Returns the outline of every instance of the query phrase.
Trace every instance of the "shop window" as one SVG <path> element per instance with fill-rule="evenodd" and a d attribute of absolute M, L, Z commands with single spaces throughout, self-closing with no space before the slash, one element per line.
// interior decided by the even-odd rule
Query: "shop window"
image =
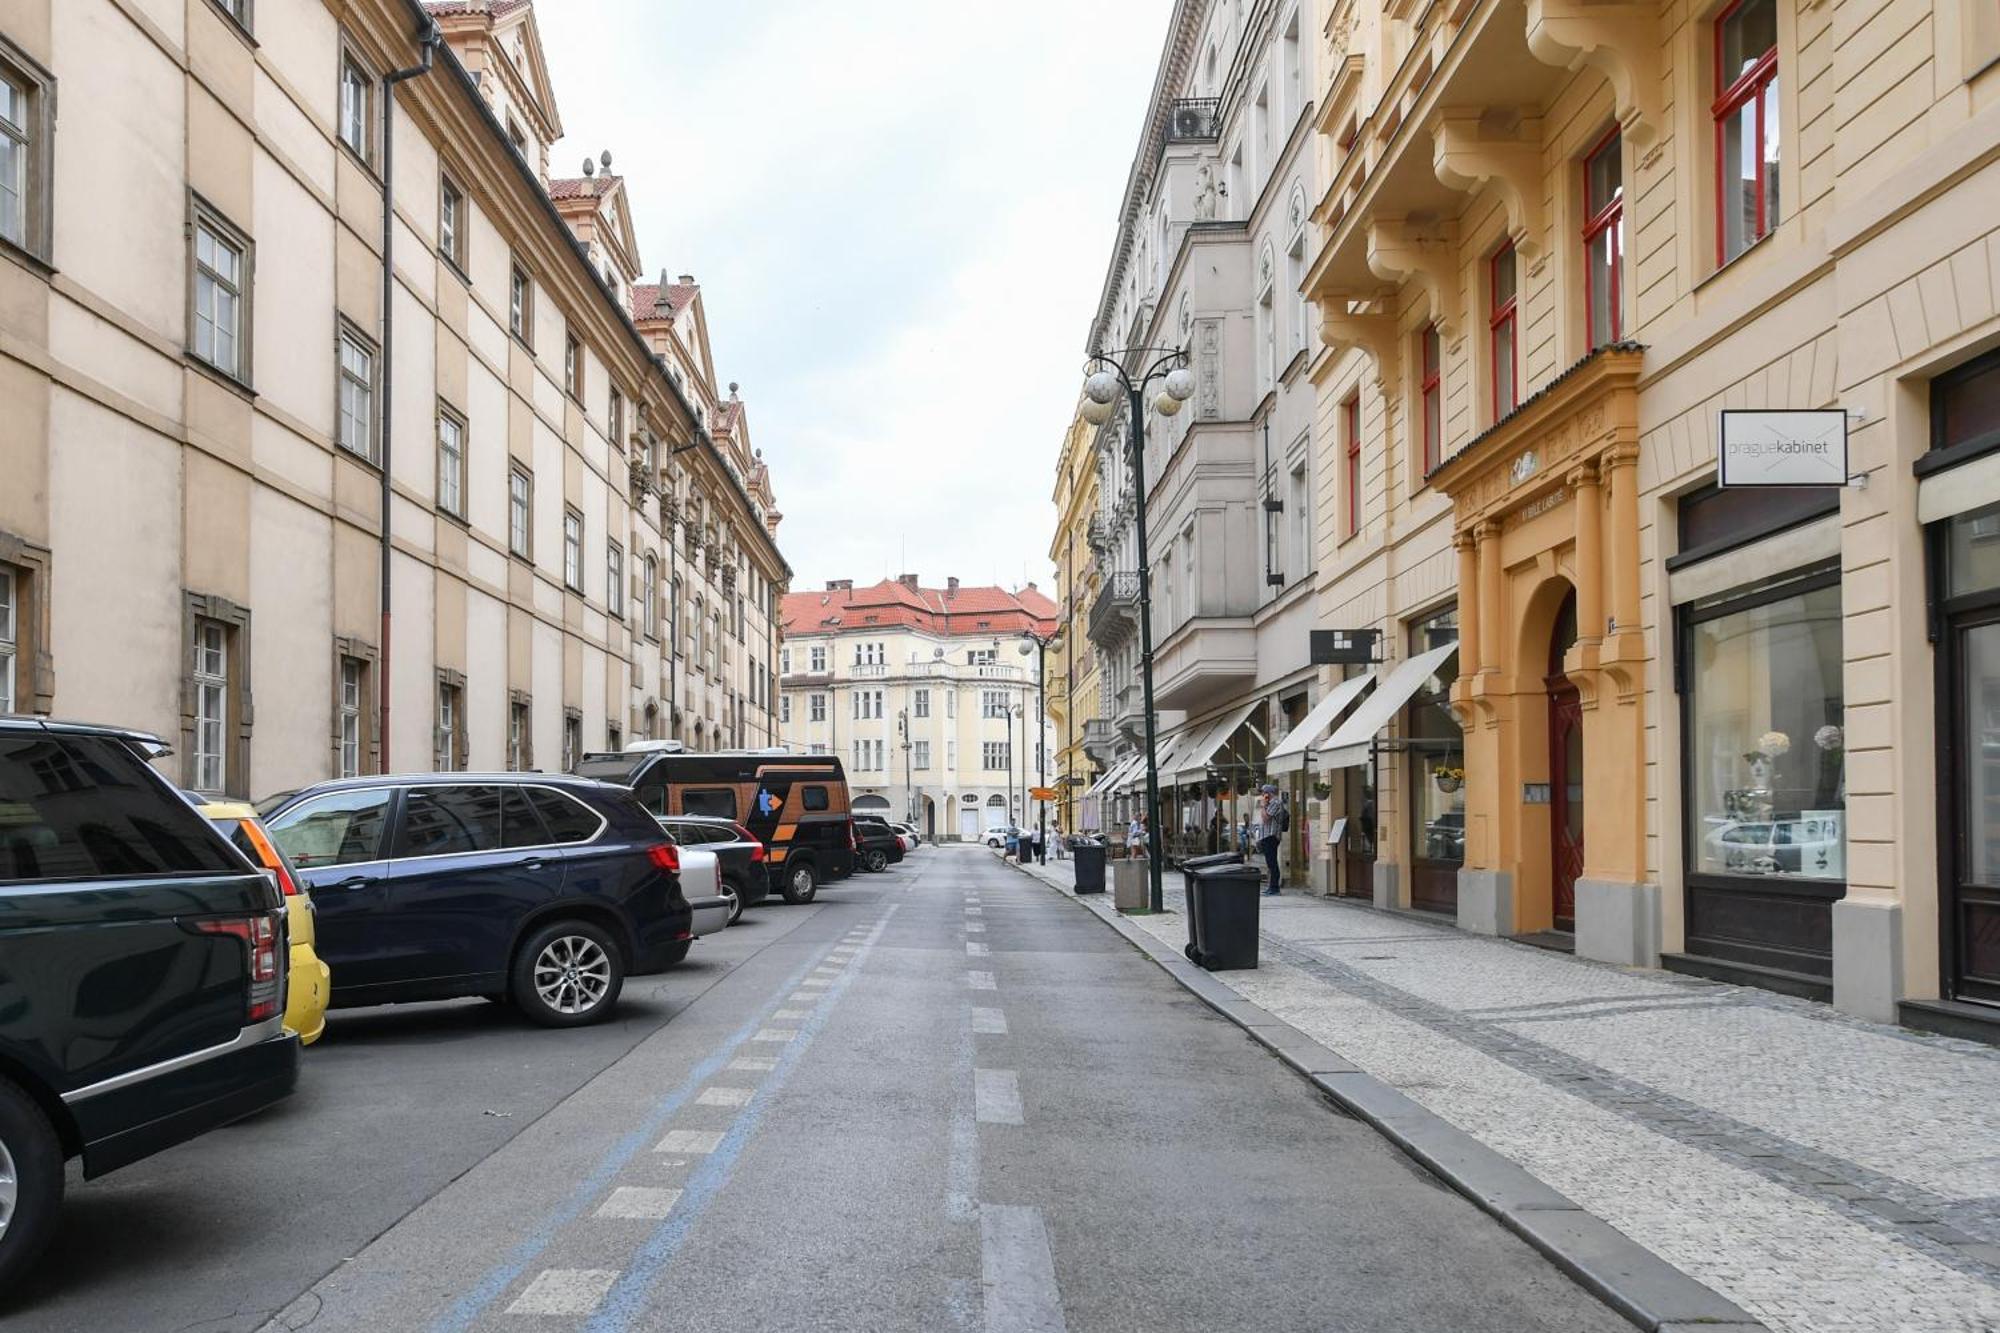
<path fill-rule="evenodd" d="M 1722 487 L 1711 484 L 1683 496 L 1678 505 L 1678 554 L 1668 559 L 1667 568 L 1673 570 L 1823 516 L 1839 512 L 1839 489 L 1822 487 Z"/>
<path fill-rule="evenodd" d="M 1456 655 L 1447 657 L 1411 698 L 1406 710 L 1405 722 L 1411 801 L 1412 906 L 1447 913 L 1456 909 L 1456 875 L 1465 855 L 1465 764 L 1463 735 L 1449 708 L 1450 692 L 1458 676 Z M 1415 657 L 1458 639 L 1458 613 L 1455 605 L 1411 625 L 1408 653 Z"/>
<path fill-rule="evenodd" d="M 1715 129 L 1718 264 L 1727 264 L 1774 228 L 1779 218 L 1779 101 L 1776 0 L 1736 0 L 1717 19 L 1714 26 L 1715 59 L 1713 116 Z"/>
<path fill-rule="evenodd" d="M 1920 474 L 2000 449 L 2000 351 L 1995 351 L 1933 379 L 1931 386 L 1931 455 L 1917 464 Z"/>
<path fill-rule="evenodd" d="M 1743 879 L 1800 879 L 1838 882 L 1845 879 L 1845 801 L 1841 595 L 1837 569 L 1828 568 L 1770 587 L 1696 603 L 1688 612 L 1683 656 L 1690 868 L 1694 873 Z"/>
<path fill-rule="evenodd" d="M 1622 146 L 1619 131 L 1614 128 L 1583 161 L 1585 225 L 1583 231 L 1586 309 L 1586 345 L 1593 349 L 1623 337 L 1622 286 L 1623 229 Z"/>

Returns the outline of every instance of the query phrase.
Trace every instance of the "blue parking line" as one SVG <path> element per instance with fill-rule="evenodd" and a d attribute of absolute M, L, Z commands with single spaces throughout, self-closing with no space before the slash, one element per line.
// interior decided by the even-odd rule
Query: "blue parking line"
<path fill-rule="evenodd" d="M 717 1146 L 700 1167 L 691 1173 L 670 1217 L 647 1238 L 584 1328 L 584 1333 L 623 1333 L 647 1306 L 664 1268 L 673 1260 L 706 1207 L 726 1185 L 743 1150 L 756 1131 L 766 1110 L 819 1031 L 825 1026 L 838 999 L 852 981 L 855 966 L 874 944 L 864 944 L 808 1017 Z M 877 932 L 896 909 L 892 905 L 876 927 Z"/>
<path fill-rule="evenodd" d="M 429 1327 L 432 1333 L 469 1333 L 478 1317 L 553 1241 L 557 1233 L 597 1201 L 611 1181 L 640 1152 L 657 1139 L 666 1124 L 733 1056 L 785 1001 L 774 998 L 695 1068 L 684 1082 L 660 1102 L 646 1120 L 612 1146 L 563 1203 L 545 1217 L 536 1228 Z M 813 960 L 801 966 L 776 992 L 780 997 L 795 989 L 838 943 L 833 943 Z"/>

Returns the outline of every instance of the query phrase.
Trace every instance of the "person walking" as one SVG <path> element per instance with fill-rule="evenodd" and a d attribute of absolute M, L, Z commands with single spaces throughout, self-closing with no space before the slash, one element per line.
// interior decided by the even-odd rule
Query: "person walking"
<path fill-rule="evenodd" d="M 1045 832 L 1039 821 L 1032 834 L 1032 844 L 1034 859 L 1037 864 L 1046 864 L 1046 851 Z"/>
<path fill-rule="evenodd" d="M 1257 846 L 1264 859 L 1269 875 L 1268 885 L 1263 892 L 1265 896 L 1277 896 L 1281 889 L 1281 876 L 1278 857 L 1279 843 L 1289 817 L 1274 784 L 1266 783 L 1261 786 L 1257 809 Z"/>

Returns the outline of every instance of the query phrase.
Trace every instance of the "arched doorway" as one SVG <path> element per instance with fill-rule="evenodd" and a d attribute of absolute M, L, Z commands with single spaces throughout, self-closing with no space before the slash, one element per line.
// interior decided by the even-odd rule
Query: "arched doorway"
<path fill-rule="evenodd" d="M 854 798 L 851 808 L 856 813 L 880 815 L 886 819 L 889 815 L 891 807 L 887 798 L 879 795 L 869 794 Z"/>
<path fill-rule="evenodd" d="M 935 801 L 931 796 L 925 795 L 922 799 L 922 826 L 927 840 L 935 841 L 937 836 L 937 814 Z"/>
<path fill-rule="evenodd" d="M 1549 749 L 1551 909 L 1555 930 L 1574 931 L 1576 884 L 1584 867 L 1584 741 L 1580 692 L 1565 672 L 1563 660 L 1578 638 L 1576 593 L 1572 588 L 1556 613 L 1549 640 L 1548 661 L 1545 679 Z"/>

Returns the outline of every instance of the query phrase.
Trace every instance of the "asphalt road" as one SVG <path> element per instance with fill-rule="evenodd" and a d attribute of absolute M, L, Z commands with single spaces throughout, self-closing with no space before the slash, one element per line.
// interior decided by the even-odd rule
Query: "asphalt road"
<path fill-rule="evenodd" d="M 1054 1330 L 1628 1330 L 1517 1239 L 1353 1122 L 1093 919 L 977 848 L 932 848 L 885 875 L 850 879 L 807 910 L 770 906 L 698 952 L 693 966 L 632 991 L 621 1022 L 584 1033 L 530 1033 L 487 1005 L 346 1014 L 308 1062 L 306 1090 L 289 1108 L 80 1189 L 40 1297 L 6 1322 L 36 1329 L 236 1329 L 262 1326 L 344 1330 L 896 1330 L 1049 1333 Z"/>

